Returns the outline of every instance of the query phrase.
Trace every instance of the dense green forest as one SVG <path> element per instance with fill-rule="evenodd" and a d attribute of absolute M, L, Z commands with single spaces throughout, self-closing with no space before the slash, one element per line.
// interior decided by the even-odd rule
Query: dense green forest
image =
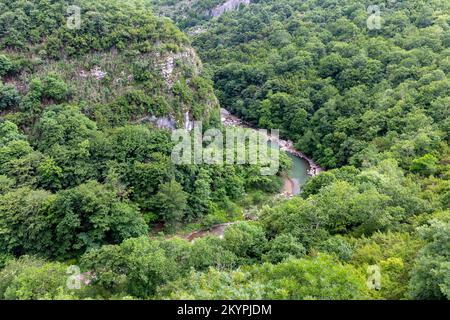
<path fill-rule="evenodd" d="M 391 0 L 366 2 L 353 0 L 255 0 L 213 18 L 212 11 L 226 1 L 213 0 L 183 1 L 163 0 L 0 1 L 0 299 L 448 299 L 450 295 L 450 25 L 450 9 L 447 0 Z M 199 119 L 205 128 L 221 128 L 220 106 L 257 127 L 281 130 L 281 134 L 327 170 L 304 184 L 301 195 L 288 199 L 279 196 L 283 175 L 291 164 L 285 155 L 277 176 L 262 176 L 257 165 L 175 165 L 171 160 L 171 131 Z M 211 235 L 188 242 L 186 233 L 231 221 L 221 238 Z M 69 29 L 70 4 L 80 7 L 81 28 Z M 375 28 L 367 22 L 374 15 L 381 19 Z M 68 281 L 81 284 L 75 289 Z M 244 219 L 250 212 L 254 221 Z"/>

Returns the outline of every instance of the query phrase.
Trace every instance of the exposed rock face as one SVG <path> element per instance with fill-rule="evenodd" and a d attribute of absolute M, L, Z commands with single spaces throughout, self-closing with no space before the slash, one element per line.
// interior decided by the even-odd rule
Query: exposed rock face
<path fill-rule="evenodd" d="M 228 11 L 232 11 L 237 9 L 240 5 L 249 5 L 251 2 L 251 0 L 228 0 L 223 4 L 215 8 L 210 12 L 213 17 L 217 17 Z"/>
<path fill-rule="evenodd" d="M 107 77 L 107 72 L 102 71 L 100 67 L 98 66 L 96 66 L 88 72 L 81 70 L 80 74 L 78 75 L 82 78 L 87 78 L 91 76 L 97 79 L 98 80 L 102 80 L 106 75 Z"/>
<path fill-rule="evenodd" d="M 190 36 L 194 36 L 207 32 L 207 31 L 206 27 L 202 26 L 198 26 L 193 28 L 185 30 L 185 32 Z"/>
<path fill-rule="evenodd" d="M 151 123 L 155 126 L 160 129 L 166 129 L 172 131 L 177 129 L 177 123 L 174 118 L 170 116 L 166 117 L 147 116 L 133 122 L 133 124 Z M 191 119 L 189 111 L 186 111 L 184 114 L 183 129 L 187 131 L 192 131 L 194 127 L 194 123 Z"/>
<path fill-rule="evenodd" d="M 177 61 L 182 64 L 193 66 L 194 75 L 199 75 L 202 69 L 202 65 L 201 62 L 196 53 L 191 47 L 187 47 L 182 49 L 184 50 L 178 53 L 173 53 L 157 58 L 160 62 L 159 66 L 162 75 L 168 87 L 171 88 L 176 80 L 179 79 L 181 72 L 181 68 L 176 66 Z"/>
<path fill-rule="evenodd" d="M 194 123 L 195 122 L 191 121 L 189 111 L 186 111 L 184 115 L 184 129 L 187 131 L 192 131 L 194 127 Z"/>
<path fill-rule="evenodd" d="M 145 117 L 140 119 L 133 122 L 131 123 L 136 124 L 141 124 L 147 122 L 147 123 L 151 123 L 157 127 L 157 128 L 162 129 L 175 130 L 176 128 L 176 120 L 171 117 L 161 117 L 151 116 L 147 116 Z"/>

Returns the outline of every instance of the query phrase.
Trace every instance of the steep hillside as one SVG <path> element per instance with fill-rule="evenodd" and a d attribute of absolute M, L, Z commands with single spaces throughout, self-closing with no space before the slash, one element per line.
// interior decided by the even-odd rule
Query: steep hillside
<path fill-rule="evenodd" d="M 268 194 L 277 193 L 282 186 L 279 176 L 263 177 L 257 165 L 190 164 L 178 165 L 172 160 L 172 150 L 176 143 L 170 138 L 174 128 L 192 129 L 193 120 L 202 121 L 204 130 L 211 126 L 221 130 L 220 112 L 211 82 L 202 76 L 202 65 L 186 36 L 167 19 L 155 17 L 142 1 L 78 1 L 81 23 L 75 28 L 71 27 L 74 10 L 66 0 L 33 2 L 1 0 L 0 35 L 0 268 L 4 259 L 29 254 L 60 260 L 79 257 L 88 250 L 106 244 L 117 244 L 129 238 L 147 235 L 154 231 L 176 232 L 180 228 L 190 229 L 244 218 L 244 207 L 263 204 Z M 256 192 L 255 201 L 247 193 Z M 281 165 L 279 174 L 287 168 Z"/>
<path fill-rule="evenodd" d="M 31 112 L 34 118 L 41 107 L 53 103 L 69 102 L 81 105 L 84 112 L 103 126 L 122 124 L 150 116 L 167 118 L 166 125 L 182 127 L 187 120 L 200 119 L 207 122 L 212 117 L 218 120 L 218 106 L 210 83 L 202 77 L 202 65 L 185 35 L 166 19 L 154 17 L 141 1 L 133 1 L 122 3 L 115 1 L 79 1 L 81 22 L 79 28 L 71 29 L 66 27 L 74 13 L 67 10 L 69 1 L 47 2 L 3 1 L 1 5 L 3 13 L 0 17 L 0 56 L 3 84 L 10 94 L 23 97 L 2 104 L 0 112 L 16 112 L 15 117 L 27 118 Z M 37 92 L 38 83 L 54 83 L 56 92 Z"/>
<path fill-rule="evenodd" d="M 260 212 L 264 229 L 274 248 L 266 254 L 279 261 L 276 253 L 285 249 L 295 256 L 301 255 L 296 240 L 305 247 L 311 260 L 290 263 L 286 262 L 268 268 L 268 278 L 261 277 L 261 269 L 246 274 L 246 284 L 237 281 L 223 290 L 246 287 L 239 298 L 260 297 L 250 291 L 268 281 L 285 281 L 296 288 L 283 298 L 303 299 L 306 288 L 318 288 L 300 275 L 308 263 L 320 263 L 316 252 L 327 252 L 337 256 L 340 262 L 348 262 L 364 273 L 370 273 L 370 266 L 381 271 L 381 288 L 370 290 L 371 298 L 400 299 L 448 299 L 450 290 L 448 274 L 450 252 L 448 242 L 450 195 L 450 16 L 448 1 L 439 0 L 377 1 L 343 0 L 260 0 L 238 10 L 225 13 L 216 18 L 199 15 L 192 19 L 198 27 L 193 29 L 182 20 L 175 19 L 180 26 L 189 30 L 195 47 L 214 82 L 215 91 L 222 107 L 255 126 L 280 129 L 283 136 L 293 140 L 297 149 L 306 153 L 328 170 L 310 181 L 302 188 L 301 199 L 295 198 Z M 221 285 L 224 279 L 240 278 L 237 272 L 210 272 L 195 274 L 186 281 L 178 280 L 163 290 L 166 296 L 180 298 L 190 295 L 199 298 L 228 296 L 218 294 L 203 280 L 212 277 L 217 280 L 213 285 Z M 327 298 L 341 297 L 342 291 L 325 293 Z M 326 288 L 322 288 L 310 294 L 320 298 Z M 287 265 L 298 267 L 294 273 L 285 272 Z M 178 296 L 173 289 L 181 287 L 185 289 Z"/>
<path fill-rule="evenodd" d="M 258 0 L 250 1 L 82 0 L 75 2 L 81 10 L 81 23 L 77 29 L 72 2 L 62 0 L 0 1 L 0 299 L 139 299 L 334 300 L 369 299 L 392 300 L 419 299 L 441 300 L 450 299 L 450 14 L 447 0 Z M 203 150 L 215 154 L 224 129 L 220 124 L 218 100 L 223 108 L 225 123 L 276 129 L 326 169 L 303 184 L 300 195 L 287 198 L 279 195 L 283 177 L 292 163 L 282 154 L 276 175 L 261 175 L 261 166 L 248 164 L 175 164 L 171 155 L 176 143 L 170 136 L 174 127 L 191 128 L 191 120 L 200 119 L 219 138 Z M 151 4 L 158 14 L 171 16 L 182 29 L 191 31 L 188 39 L 170 20 L 152 15 Z M 182 137 L 185 143 L 201 141 L 195 134 Z M 235 147 L 228 154 L 240 154 L 244 147 Z M 262 153 L 243 154 L 249 158 Z"/>
<path fill-rule="evenodd" d="M 389 157 L 397 159 L 406 170 L 414 159 L 430 153 L 445 159 L 449 137 L 449 40 L 450 33 L 448 8 L 446 1 L 374 1 L 365 3 L 351 0 L 341 1 L 257 1 L 244 9 L 223 15 L 219 19 L 210 21 L 204 33 L 193 35 L 193 42 L 205 65 L 213 75 L 217 95 L 222 106 L 260 127 L 277 128 L 297 143 L 297 148 L 307 153 L 325 167 L 333 168 L 348 164 L 360 165 Z M 377 13 L 367 11 L 370 4 L 375 6 Z M 371 21 L 379 17 L 379 27 Z"/>
<path fill-rule="evenodd" d="M 189 34 L 203 32 L 203 25 L 213 18 L 217 18 L 225 13 L 235 11 L 242 7 L 248 6 L 253 1 L 249 0 L 183 0 L 179 1 L 169 0 L 149 0 L 151 3 L 155 13 L 162 16 L 169 17 L 181 28 Z"/>

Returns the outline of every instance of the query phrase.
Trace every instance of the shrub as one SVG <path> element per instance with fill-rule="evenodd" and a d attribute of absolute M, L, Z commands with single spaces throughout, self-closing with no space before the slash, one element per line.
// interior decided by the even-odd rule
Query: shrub
<path fill-rule="evenodd" d="M 69 89 L 67 85 L 58 75 L 54 74 L 48 74 L 43 80 L 43 93 L 46 98 L 52 99 L 58 102 L 62 102 L 68 97 L 69 93 Z"/>
<path fill-rule="evenodd" d="M 303 245 L 297 241 L 295 237 L 289 234 L 282 234 L 270 241 L 268 247 L 269 249 L 267 253 L 263 255 L 263 260 L 269 262 L 273 263 L 277 263 L 281 262 L 286 259 L 291 258 L 299 258 L 305 255 L 306 251 Z"/>
<path fill-rule="evenodd" d="M 14 86 L 12 85 L 3 85 L 0 81 L 0 111 L 3 111 L 11 108 L 18 105 L 20 102 L 20 96 L 18 92 Z"/>
<path fill-rule="evenodd" d="M 13 65 L 9 58 L 3 54 L 0 54 L 0 76 L 3 76 L 7 74 L 13 67 Z"/>

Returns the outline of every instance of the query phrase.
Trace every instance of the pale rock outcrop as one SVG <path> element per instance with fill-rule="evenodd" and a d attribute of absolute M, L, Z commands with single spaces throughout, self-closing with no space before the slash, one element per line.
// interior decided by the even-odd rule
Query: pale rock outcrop
<path fill-rule="evenodd" d="M 222 4 L 211 10 L 211 16 L 216 17 L 217 17 L 223 14 L 228 11 L 232 11 L 237 9 L 241 5 L 249 5 L 251 2 L 251 0 L 229 0 Z"/>
<path fill-rule="evenodd" d="M 159 66 L 162 75 L 168 87 L 171 88 L 176 81 L 180 76 L 181 68 L 176 68 L 176 62 L 179 61 L 183 64 L 185 64 L 193 66 L 194 75 L 199 75 L 202 69 L 202 64 L 196 53 L 194 49 L 190 48 L 183 48 L 183 51 L 176 53 L 170 53 L 158 58 L 158 61 L 160 61 Z"/>

